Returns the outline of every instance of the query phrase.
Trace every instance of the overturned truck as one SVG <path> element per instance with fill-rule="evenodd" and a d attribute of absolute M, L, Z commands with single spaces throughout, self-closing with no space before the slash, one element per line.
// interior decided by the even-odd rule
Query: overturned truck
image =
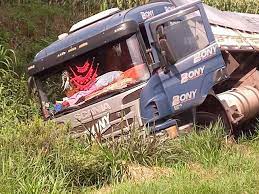
<path fill-rule="evenodd" d="M 116 8 L 110 9 L 83 20 L 72 26 L 68 33 L 61 34 L 58 40 L 38 53 L 33 61 L 28 67 L 28 72 L 30 76 L 29 85 L 39 98 L 44 119 L 53 119 L 59 123 L 70 122 L 73 128 L 71 132 L 75 135 L 81 135 L 86 133 L 105 138 L 111 135 L 119 135 L 123 131 L 130 130 L 132 125 L 137 126 L 149 126 L 150 132 L 172 131 L 178 133 L 185 132 L 196 123 L 202 125 L 215 121 L 219 116 L 230 131 L 237 130 L 240 125 L 255 117 L 259 111 L 259 15 L 223 12 L 203 4 L 199 1 L 180 0 L 152 1 L 151 3 L 123 11 Z"/>

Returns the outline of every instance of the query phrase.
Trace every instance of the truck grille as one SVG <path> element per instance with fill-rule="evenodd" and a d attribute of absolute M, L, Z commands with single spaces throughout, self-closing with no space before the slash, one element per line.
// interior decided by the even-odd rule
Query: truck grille
<path fill-rule="evenodd" d="M 109 114 L 109 118 L 111 125 L 107 130 L 100 135 L 103 136 L 107 136 L 112 133 L 113 133 L 116 135 L 120 134 L 123 131 L 129 129 L 129 127 L 136 124 L 137 126 L 137 122 L 134 121 L 134 118 L 127 118 L 127 116 L 131 111 L 130 107 L 124 109 L 123 110 L 112 113 Z M 78 126 L 73 128 L 71 131 L 72 134 L 78 134 L 76 135 L 85 134 L 90 134 L 90 132 L 93 126 L 99 119 L 100 118 L 89 121 L 91 122 L 83 123 Z M 96 129 L 94 133 L 99 133 L 101 132 L 97 130 Z"/>

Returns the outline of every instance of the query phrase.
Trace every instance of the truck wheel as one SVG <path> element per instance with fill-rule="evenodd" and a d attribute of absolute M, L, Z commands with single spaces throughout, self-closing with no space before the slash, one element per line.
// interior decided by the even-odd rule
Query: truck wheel
<path fill-rule="evenodd" d="M 209 124 L 214 123 L 216 123 L 220 118 L 223 123 L 223 125 L 227 134 L 229 135 L 233 132 L 233 128 L 232 123 L 231 124 L 229 117 L 228 119 L 228 114 L 224 106 L 220 100 L 213 94 L 209 94 L 206 99 L 201 105 L 197 107 L 196 112 L 196 124 L 204 127 L 209 126 Z"/>
<path fill-rule="evenodd" d="M 209 125 L 217 122 L 219 117 L 217 117 L 219 116 L 213 113 L 200 111 L 201 112 L 196 112 L 196 125 L 204 127 L 208 127 Z"/>
<path fill-rule="evenodd" d="M 196 129 L 197 131 L 201 131 L 205 129 L 211 125 L 212 123 L 212 125 L 219 121 L 220 118 L 221 122 L 222 120 L 223 126 L 225 130 L 226 135 L 231 135 L 231 131 L 232 131 L 229 127 L 229 125 L 228 127 L 225 121 L 224 123 L 224 118 L 221 116 L 213 113 L 200 111 L 201 112 L 196 112 L 196 121 L 197 119 L 196 125 Z"/>

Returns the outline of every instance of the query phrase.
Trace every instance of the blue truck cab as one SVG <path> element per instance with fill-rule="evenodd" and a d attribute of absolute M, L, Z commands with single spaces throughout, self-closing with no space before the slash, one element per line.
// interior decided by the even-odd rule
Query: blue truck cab
<path fill-rule="evenodd" d="M 158 65 L 161 69 L 153 75 L 143 90 L 140 97 L 141 103 L 141 112 L 147 123 L 156 122 L 161 120 L 161 123 L 167 123 L 163 120 L 170 115 L 176 115 L 184 111 L 190 110 L 202 104 L 205 100 L 209 93 L 213 93 L 213 86 L 227 77 L 224 72 L 225 64 L 219 48 L 216 43 L 207 18 L 202 5 L 200 2 L 195 2 L 174 9 L 168 12 L 163 13 L 147 20 L 145 26 L 151 46 L 150 51 L 154 59 L 154 66 Z M 191 110 L 190 114 L 194 114 Z"/>
<path fill-rule="evenodd" d="M 120 131 L 121 123 L 128 126 L 134 123 L 140 126 L 148 125 L 153 133 L 175 126 L 180 126 L 190 123 L 195 123 L 199 112 L 203 114 L 205 121 L 207 112 L 209 120 L 217 116 L 222 105 L 214 94 L 212 87 L 226 78 L 225 65 L 221 52 L 215 41 L 213 34 L 202 4 L 200 1 L 190 3 L 178 6 L 171 2 L 159 2 L 151 3 L 123 11 L 116 10 L 91 22 L 74 28 L 66 35 L 41 51 L 36 55 L 34 60 L 28 67 L 28 72 L 30 76 L 30 83 L 37 92 L 41 103 L 43 118 L 48 119 L 53 119 L 61 123 L 70 122 L 76 134 L 91 132 L 94 135 L 100 134 L 104 136 Z M 208 111 L 208 102 L 215 107 L 212 111 Z"/>

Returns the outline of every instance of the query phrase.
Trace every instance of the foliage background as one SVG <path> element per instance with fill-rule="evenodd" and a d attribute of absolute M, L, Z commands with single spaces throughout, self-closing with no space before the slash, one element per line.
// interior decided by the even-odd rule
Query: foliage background
<path fill-rule="evenodd" d="M 113 7 L 119 7 L 124 9 L 146 3 L 149 1 L 147 0 L 0 0 L 0 45 L 10 48 L 16 51 L 18 61 L 16 69 L 19 73 L 24 72 L 24 65 L 30 62 L 38 51 L 57 39 L 57 35 L 67 31 L 72 24 L 80 20 L 103 10 Z M 259 13 L 259 0 L 204 0 L 205 3 L 223 10 L 237 11 L 251 13 Z"/>

